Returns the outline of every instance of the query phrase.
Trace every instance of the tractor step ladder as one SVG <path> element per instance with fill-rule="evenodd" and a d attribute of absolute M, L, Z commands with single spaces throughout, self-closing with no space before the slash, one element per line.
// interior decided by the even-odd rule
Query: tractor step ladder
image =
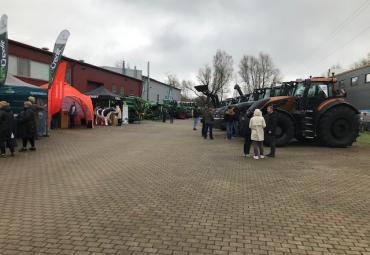
<path fill-rule="evenodd" d="M 306 111 L 302 121 L 302 136 L 306 138 L 307 139 L 314 139 L 316 135 L 315 132 L 315 128 L 314 121 L 313 112 L 312 110 L 308 110 Z"/>

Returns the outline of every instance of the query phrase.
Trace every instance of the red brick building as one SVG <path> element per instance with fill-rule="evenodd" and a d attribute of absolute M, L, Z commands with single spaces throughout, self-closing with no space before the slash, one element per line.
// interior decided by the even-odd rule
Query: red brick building
<path fill-rule="evenodd" d="M 138 79 L 114 72 L 80 61 L 65 57 L 63 57 L 63 61 L 68 62 L 67 66 L 66 81 L 71 84 L 81 92 L 85 92 L 96 89 L 99 86 L 103 86 L 114 93 L 122 95 L 128 95 L 141 96 L 142 92 L 142 80 Z M 29 83 L 36 85 L 40 85 L 48 82 L 48 70 L 52 55 L 52 52 L 18 42 L 13 40 L 9 40 L 9 73 Z"/>

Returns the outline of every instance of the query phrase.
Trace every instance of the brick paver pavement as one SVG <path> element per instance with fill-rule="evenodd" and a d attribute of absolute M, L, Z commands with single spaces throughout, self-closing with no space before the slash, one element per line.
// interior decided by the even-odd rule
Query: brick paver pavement
<path fill-rule="evenodd" d="M 340 149 L 295 145 L 278 150 L 278 158 L 255 161 L 241 157 L 242 140 L 226 141 L 221 133 L 216 133 L 216 139 L 212 141 L 200 138 L 199 132 L 192 131 L 190 121 L 176 121 L 174 125 L 151 122 L 131 125 L 123 128 L 97 128 L 93 130 L 62 130 L 54 132 L 50 138 L 39 140 L 37 152 L 31 152 L 0 160 L 0 254 L 234 254 L 305 254 L 318 255 L 339 254 L 370 255 L 370 147 L 356 145 L 348 149 Z"/>

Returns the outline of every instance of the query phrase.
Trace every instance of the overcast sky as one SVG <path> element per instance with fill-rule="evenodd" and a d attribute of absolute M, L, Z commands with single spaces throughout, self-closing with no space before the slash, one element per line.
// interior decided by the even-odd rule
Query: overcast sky
<path fill-rule="evenodd" d="M 38 47 L 47 47 L 51 49 L 59 32 L 63 29 L 68 29 L 71 33 L 64 55 L 76 59 L 83 59 L 90 64 L 99 65 L 114 65 L 124 58 L 131 68 L 135 66 L 146 73 L 146 62 L 151 61 L 151 76 L 163 81 L 168 73 L 176 74 L 179 79 L 196 80 L 197 69 L 210 62 L 217 49 L 222 49 L 233 56 L 235 72 L 243 54 L 257 55 L 260 51 L 270 54 L 277 67 L 281 70 L 284 80 L 288 80 L 311 75 L 320 75 L 332 65 L 337 64 L 347 67 L 370 52 L 370 0 L 207 0 L 188 0 L 184 1 L 166 0 L 67 0 L 60 1 L 44 0 L 1 0 L 1 11 L 8 15 L 9 38 Z"/>

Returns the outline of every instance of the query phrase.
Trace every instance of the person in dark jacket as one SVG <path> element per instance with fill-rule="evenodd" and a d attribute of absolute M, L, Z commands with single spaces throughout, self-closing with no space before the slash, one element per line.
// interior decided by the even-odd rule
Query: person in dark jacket
<path fill-rule="evenodd" d="M 237 107 L 233 107 L 235 113 L 233 119 L 233 136 L 236 137 L 239 135 L 239 125 L 240 113 L 238 108 Z"/>
<path fill-rule="evenodd" d="M 235 114 L 234 108 L 232 106 L 228 106 L 224 113 L 224 120 L 226 124 L 226 132 L 227 138 L 229 141 L 232 137 L 233 133 L 234 120 Z"/>
<path fill-rule="evenodd" d="M 209 136 L 212 141 L 213 139 L 213 128 L 214 120 L 213 113 L 213 109 L 207 107 L 203 115 L 205 126 L 204 134 L 204 139 L 207 139 L 208 133 L 209 131 Z"/>
<path fill-rule="evenodd" d="M 40 114 L 41 116 L 44 114 L 45 108 L 37 104 L 36 99 L 35 97 L 31 96 L 27 98 L 32 104 L 31 109 L 34 111 L 35 115 L 35 121 L 37 130 L 35 139 L 37 140 L 38 138 L 39 137 L 44 135 L 44 132 L 42 131 L 41 130 L 45 129 L 45 121 L 44 119 L 44 124 L 42 120 L 40 120 Z M 39 131 L 40 130 L 40 133 Z"/>
<path fill-rule="evenodd" d="M 24 102 L 24 110 L 20 113 L 19 118 L 20 134 L 19 134 L 22 139 L 22 142 L 23 146 L 21 150 L 20 148 L 20 152 L 24 152 L 27 151 L 27 143 L 30 142 L 31 146 L 30 150 L 32 151 L 36 150 L 35 145 L 35 138 L 37 130 L 36 126 L 35 117 L 34 119 L 35 112 L 31 109 L 32 105 L 33 104 L 29 101 L 25 101 L 27 102 Z"/>
<path fill-rule="evenodd" d="M 247 110 L 247 112 L 244 117 L 243 122 L 244 141 L 244 146 L 243 148 L 244 156 L 247 157 L 250 155 L 250 150 L 252 141 L 251 140 L 251 130 L 249 126 L 249 121 L 252 116 Z"/>
<path fill-rule="evenodd" d="M 267 131 L 268 139 L 270 142 L 270 153 L 265 156 L 271 157 L 275 157 L 276 145 L 276 141 L 275 134 L 276 136 L 277 119 L 277 115 L 274 110 L 274 107 L 272 106 L 268 106 L 267 111 L 268 115 L 267 116 Z"/>
<path fill-rule="evenodd" d="M 174 107 L 172 107 L 169 109 L 169 113 L 170 123 L 173 124 L 175 116 L 175 111 Z"/>
<path fill-rule="evenodd" d="M 167 119 L 167 115 L 168 113 L 166 108 L 162 106 L 162 122 L 165 123 Z"/>
<path fill-rule="evenodd" d="M 14 141 L 15 137 L 14 136 L 14 119 L 13 114 L 10 108 L 8 103 L 4 101 L 0 102 L 0 150 L 1 152 L 0 157 L 5 157 L 6 151 L 6 147 L 10 148 L 11 156 L 14 156 Z"/>

